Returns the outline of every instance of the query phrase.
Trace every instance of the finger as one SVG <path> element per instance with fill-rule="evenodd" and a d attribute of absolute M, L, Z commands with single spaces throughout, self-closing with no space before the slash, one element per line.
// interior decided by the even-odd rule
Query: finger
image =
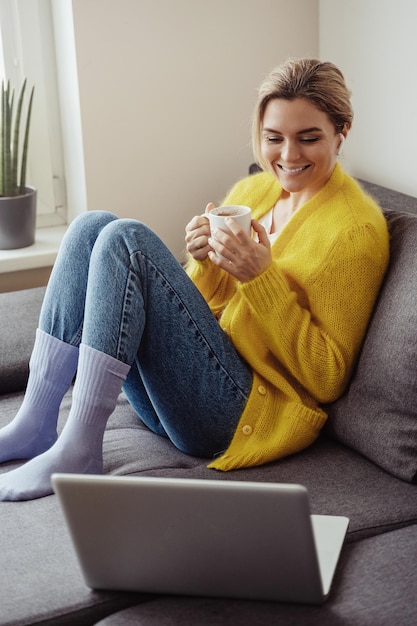
<path fill-rule="evenodd" d="M 210 247 L 208 241 L 208 237 L 206 236 L 202 236 L 195 238 L 193 241 L 193 248 L 196 250 L 201 250 L 207 247 L 208 248 Z"/>
<path fill-rule="evenodd" d="M 201 227 L 201 226 L 208 225 L 208 218 L 204 215 L 197 215 L 192 218 L 190 222 L 186 225 L 185 230 L 188 231 L 194 230 Z"/>
<path fill-rule="evenodd" d="M 244 245 L 248 245 L 251 239 L 251 233 L 241 226 L 235 219 L 231 217 L 227 217 L 224 222 L 225 228 L 224 232 L 229 233 L 236 242 L 237 239 L 237 242 Z"/>
<path fill-rule="evenodd" d="M 201 259 L 206 257 L 209 250 L 211 249 L 208 243 L 208 237 L 200 237 L 187 242 L 186 243 L 186 248 L 187 252 L 191 254 L 195 258 Z"/>
<path fill-rule="evenodd" d="M 207 255 L 210 259 L 213 264 L 219 267 L 228 271 L 231 264 L 230 261 L 223 257 L 220 257 L 214 250 L 210 249 Z"/>
<path fill-rule="evenodd" d="M 193 244 L 197 239 L 200 246 L 207 243 L 208 238 L 210 235 L 209 229 L 205 227 L 201 227 L 201 228 L 194 230 L 186 232 L 184 240 L 188 244 Z"/>
<path fill-rule="evenodd" d="M 191 222 L 185 227 L 185 240 L 187 244 L 192 244 L 194 240 L 200 237 L 205 237 L 207 244 L 207 239 L 210 234 L 210 230 L 209 226 L 208 219 L 203 216 L 197 216 L 191 220 Z"/>
<path fill-rule="evenodd" d="M 211 249 L 207 242 L 207 238 L 205 238 L 205 244 L 203 240 L 201 243 L 197 241 L 193 241 L 192 243 L 186 245 L 186 249 L 189 254 L 196 260 L 201 261 L 206 258 L 208 253 Z"/>
<path fill-rule="evenodd" d="M 257 234 L 259 243 L 269 248 L 270 246 L 270 242 L 268 234 L 265 228 L 258 222 L 254 220 L 253 219 L 251 224 L 253 229 Z"/>
<path fill-rule="evenodd" d="M 213 203 L 211 202 L 207 204 L 205 211 L 205 213 L 208 213 L 215 208 L 216 205 Z"/>
<path fill-rule="evenodd" d="M 223 231 L 216 228 L 217 236 L 208 238 L 208 242 L 211 249 L 224 260 L 230 262 L 236 259 L 237 250 L 240 244 L 233 239 Z"/>

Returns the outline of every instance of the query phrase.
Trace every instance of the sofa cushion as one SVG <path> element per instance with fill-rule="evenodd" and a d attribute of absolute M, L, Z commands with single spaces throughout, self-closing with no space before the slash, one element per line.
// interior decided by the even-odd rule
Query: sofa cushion
<path fill-rule="evenodd" d="M 187 455 L 175 448 L 170 441 L 151 432 L 143 425 L 122 395 L 119 400 L 117 409 L 110 419 L 104 438 L 104 473 L 123 475 L 141 475 L 165 477 L 267 482 L 300 483 L 308 489 L 312 514 L 346 515 L 350 520 L 347 541 L 354 541 L 415 523 L 417 516 L 417 487 L 395 478 L 361 455 L 335 441 L 322 437 L 313 445 L 299 453 L 263 466 L 244 468 L 227 472 L 216 471 L 207 467 L 207 460 Z M 388 498 L 390 506 L 385 506 Z"/>
<path fill-rule="evenodd" d="M 415 623 L 416 609 L 414 598 L 417 581 L 417 570 L 415 566 L 417 538 L 417 525 L 345 546 L 344 545 L 329 598 L 322 607 L 291 604 L 220 599 L 181 597 L 164 597 L 123 611 L 108 617 L 95 626 L 170 626 L 187 625 L 210 626 L 233 626 L 240 625 L 263 626 L 279 625 L 284 626 L 333 626 L 338 625 L 355 626 L 410 625 Z"/>
<path fill-rule="evenodd" d="M 0 294 L 0 317 L 2 329 L 6 329 L 7 335 L 1 340 L 0 361 L 0 394 L 9 393 L 21 390 L 26 386 L 28 375 L 28 364 L 33 347 L 39 314 L 44 294 L 46 288 L 39 288 Z"/>
<path fill-rule="evenodd" d="M 406 481 L 417 482 L 417 216 L 393 211 L 386 211 L 391 238 L 391 254 L 390 263 L 354 374 L 346 393 L 328 408 L 329 414 L 326 432 L 340 441 L 361 453 L 394 475 Z"/>
<path fill-rule="evenodd" d="M 363 189 L 377 201 L 384 211 L 389 210 L 417 214 L 417 198 L 400 192 L 399 191 L 384 187 L 376 183 L 369 182 L 362 179 L 357 179 Z"/>
<path fill-rule="evenodd" d="M 155 435 L 142 425 L 122 395 L 116 410 L 110 418 L 104 440 L 104 473 L 210 479 L 302 483 L 308 488 L 312 513 L 344 515 L 350 518 L 347 542 L 357 544 L 362 539 L 411 525 L 417 518 L 417 487 L 392 476 L 364 457 L 335 441 L 322 437 L 311 447 L 298 454 L 264 466 L 223 472 L 207 469 L 207 460 L 189 456 L 177 450 L 167 439 Z M 0 503 L 2 560 L 7 565 L 0 573 L 1 605 L 0 624 L 50 623 L 55 625 L 92 624 L 111 612 L 147 599 L 133 594 L 92 592 L 85 586 L 56 497 L 50 496 L 35 501 L 12 503 Z M 0 427 L 12 419 L 22 400 L 22 394 L 11 394 L 1 399 Z M 71 404 L 70 392 L 63 400 L 59 421 L 59 430 L 63 429 Z M 0 473 L 18 466 L 20 461 L 11 461 L 0 465 Z"/>
<path fill-rule="evenodd" d="M 294 483 L 302 484 L 308 489 L 312 513 L 336 515 L 344 515 L 350 518 L 347 541 L 353 541 L 412 524 L 417 518 L 417 487 L 397 479 L 357 453 L 335 441 L 322 437 L 313 445 L 299 453 L 267 465 L 223 472 L 207 468 L 207 460 L 187 455 L 178 450 L 166 439 L 153 434 L 141 423 L 123 395 L 119 399 L 117 408 L 109 420 L 104 439 L 104 473 L 118 475 L 141 475 L 186 478 Z M 21 401 L 20 393 L 2 397 L 0 427 L 12 420 Z M 59 421 L 59 432 L 63 427 L 71 406 L 71 398 L 69 393 L 62 403 Z M 16 461 L 0 464 L 0 472 L 8 471 L 22 462 Z M 391 506 L 385 506 L 388 499 Z"/>
<path fill-rule="evenodd" d="M 2 566 L 0 570 L 0 624 L 6 626 L 22 626 L 26 624 L 50 624 L 56 626 L 69 626 L 73 624 L 93 624 L 104 616 L 143 600 L 145 596 L 141 594 L 114 592 L 93 592 L 86 586 L 68 533 L 64 523 L 58 501 L 55 495 L 33 501 L 14 503 L 4 502 L 0 503 L 1 517 L 1 534 Z"/>

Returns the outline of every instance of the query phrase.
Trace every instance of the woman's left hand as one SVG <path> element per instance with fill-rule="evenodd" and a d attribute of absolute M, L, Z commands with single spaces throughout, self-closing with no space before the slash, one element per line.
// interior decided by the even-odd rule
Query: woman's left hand
<path fill-rule="evenodd" d="M 211 250 L 208 254 L 212 262 L 216 265 L 225 270 L 235 277 L 241 282 L 246 282 L 255 278 L 268 268 L 272 261 L 271 246 L 268 236 L 264 227 L 254 220 L 252 220 L 251 226 L 258 236 L 258 241 L 250 237 L 236 222 L 233 218 L 227 218 L 227 226 L 231 232 L 226 232 L 217 228 L 212 234 L 208 241 Z M 216 253 L 222 255 L 219 258 Z"/>

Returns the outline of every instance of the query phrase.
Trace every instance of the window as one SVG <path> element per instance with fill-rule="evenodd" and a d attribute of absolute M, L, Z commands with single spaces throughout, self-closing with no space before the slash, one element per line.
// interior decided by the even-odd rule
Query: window
<path fill-rule="evenodd" d="M 31 123 L 27 183 L 37 187 L 37 227 L 44 227 L 65 224 L 67 220 L 67 213 L 60 112 L 52 9 L 50 0 L 0 0 L 0 26 L 1 30 L 0 63 L 1 81 L 5 77 L 10 80 L 11 85 L 18 92 L 24 79 L 27 78 L 27 93 L 34 84 L 35 90 Z"/>

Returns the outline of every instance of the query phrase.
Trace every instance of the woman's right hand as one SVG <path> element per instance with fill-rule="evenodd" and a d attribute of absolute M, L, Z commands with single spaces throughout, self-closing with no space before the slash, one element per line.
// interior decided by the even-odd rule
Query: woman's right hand
<path fill-rule="evenodd" d="M 206 259 L 211 248 L 208 243 L 210 232 L 209 219 L 204 215 L 199 215 L 192 218 L 185 228 L 186 236 L 185 234 L 186 250 L 196 261 L 202 261 Z M 209 212 L 216 206 L 212 203 L 209 203 L 206 207 L 205 213 Z"/>

